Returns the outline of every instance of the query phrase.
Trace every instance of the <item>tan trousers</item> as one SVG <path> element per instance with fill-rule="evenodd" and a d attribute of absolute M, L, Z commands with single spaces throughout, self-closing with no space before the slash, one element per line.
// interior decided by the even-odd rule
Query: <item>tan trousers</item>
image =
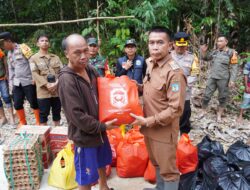
<path fill-rule="evenodd" d="M 176 166 L 176 150 L 177 144 L 173 143 L 165 143 L 157 141 L 154 140 L 145 136 L 144 137 L 145 143 L 148 151 L 149 157 L 149 158 L 154 166 L 160 168 L 160 174 L 162 177 L 164 181 L 174 181 L 179 180 L 180 174 Z"/>

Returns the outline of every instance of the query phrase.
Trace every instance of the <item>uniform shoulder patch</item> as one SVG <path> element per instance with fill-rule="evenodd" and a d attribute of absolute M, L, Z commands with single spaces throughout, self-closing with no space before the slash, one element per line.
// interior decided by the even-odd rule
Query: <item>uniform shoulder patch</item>
<path fill-rule="evenodd" d="M 179 88 L 179 83 L 175 82 L 176 83 L 171 84 L 172 92 L 178 92 L 180 87 Z"/>
<path fill-rule="evenodd" d="M 27 45 L 23 43 L 24 44 L 20 44 L 20 48 L 24 56 L 28 59 L 33 55 L 31 48 Z"/>
<path fill-rule="evenodd" d="M 181 68 L 179 64 L 174 61 L 171 61 L 169 64 L 173 70 L 177 70 Z"/>

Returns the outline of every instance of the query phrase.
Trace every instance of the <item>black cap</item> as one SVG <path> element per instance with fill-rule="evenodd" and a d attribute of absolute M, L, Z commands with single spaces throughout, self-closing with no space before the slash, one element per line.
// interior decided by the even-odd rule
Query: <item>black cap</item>
<path fill-rule="evenodd" d="M 178 46 L 187 46 L 188 44 L 189 35 L 187 33 L 183 32 L 179 32 L 175 34 L 174 37 L 175 44 Z"/>
<path fill-rule="evenodd" d="M 11 33 L 9 32 L 3 32 L 1 33 L 0 34 L 0 40 L 2 40 L 11 39 L 12 37 L 11 38 Z"/>
<path fill-rule="evenodd" d="M 136 46 L 136 42 L 135 39 L 128 39 L 127 41 L 126 39 L 125 46 L 126 47 L 128 45 L 132 45 Z"/>

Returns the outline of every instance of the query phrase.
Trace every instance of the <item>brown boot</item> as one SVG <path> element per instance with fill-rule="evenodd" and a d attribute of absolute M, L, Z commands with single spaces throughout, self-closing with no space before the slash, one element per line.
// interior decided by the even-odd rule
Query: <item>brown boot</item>
<path fill-rule="evenodd" d="M 0 126 L 2 126 L 7 123 L 7 119 L 5 115 L 4 110 L 3 108 L 0 108 Z"/>
<path fill-rule="evenodd" d="M 15 121 L 13 112 L 13 108 L 11 107 L 9 108 L 7 108 L 7 110 L 9 114 L 9 124 L 11 125 L 15 125 Z"/>
<path fill-rule="evenodd" d="M 36 125 L 40 125 L 40 120 L 39 111 L 40 113 L 39 109 L 33 109 L 34 115 L 35 115 Z"/>
<path fill-rule="evenodd" d="M 25 125 L 28 123 L 26 121 L 24 109 L 20 109 L 22 110 L 16 110 L 16 114 L 17 113 L 19 119 L 19 123 L 17 128 L 19 128 L 23 126 L 21 125 Z"/>

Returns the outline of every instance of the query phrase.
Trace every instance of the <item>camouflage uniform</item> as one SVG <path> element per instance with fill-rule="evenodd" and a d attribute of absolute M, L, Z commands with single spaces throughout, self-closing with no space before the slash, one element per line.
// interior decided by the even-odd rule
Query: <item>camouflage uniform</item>
<path fill-rule="evenodd" d="M 96 57 L 92 58 L 89 59 L 89 63 L 97 70 L 100 76 L 104 77 L 105 75 L 105 71 L 109 70 L 108 65 L 108 60 L 105 58 L 101 56 L 97 55 Z"/>
<path fill-rule="evenodd" d="M 205 92 L 202 103 L 202 107 L 205 108 L 208 106 L 209 101 L 210 101 L 213 94 L 216 90 L 218 87 L 219 95 L 219 106 L 223 108 L 226 104 L 228 97 L 229 91 L 228 87 L 229 81 L 235 82 L 237 76 L 238 66 L 237 64 L 231 64 L 231 59 L 235 51 L 233 49 L 227 48 L 224 50 L 215 50 L 211 52 L 206 54 L 203 58 L 205 60 L 212 60 L 211 64 L 211 68 L 206 87 Z"/>

